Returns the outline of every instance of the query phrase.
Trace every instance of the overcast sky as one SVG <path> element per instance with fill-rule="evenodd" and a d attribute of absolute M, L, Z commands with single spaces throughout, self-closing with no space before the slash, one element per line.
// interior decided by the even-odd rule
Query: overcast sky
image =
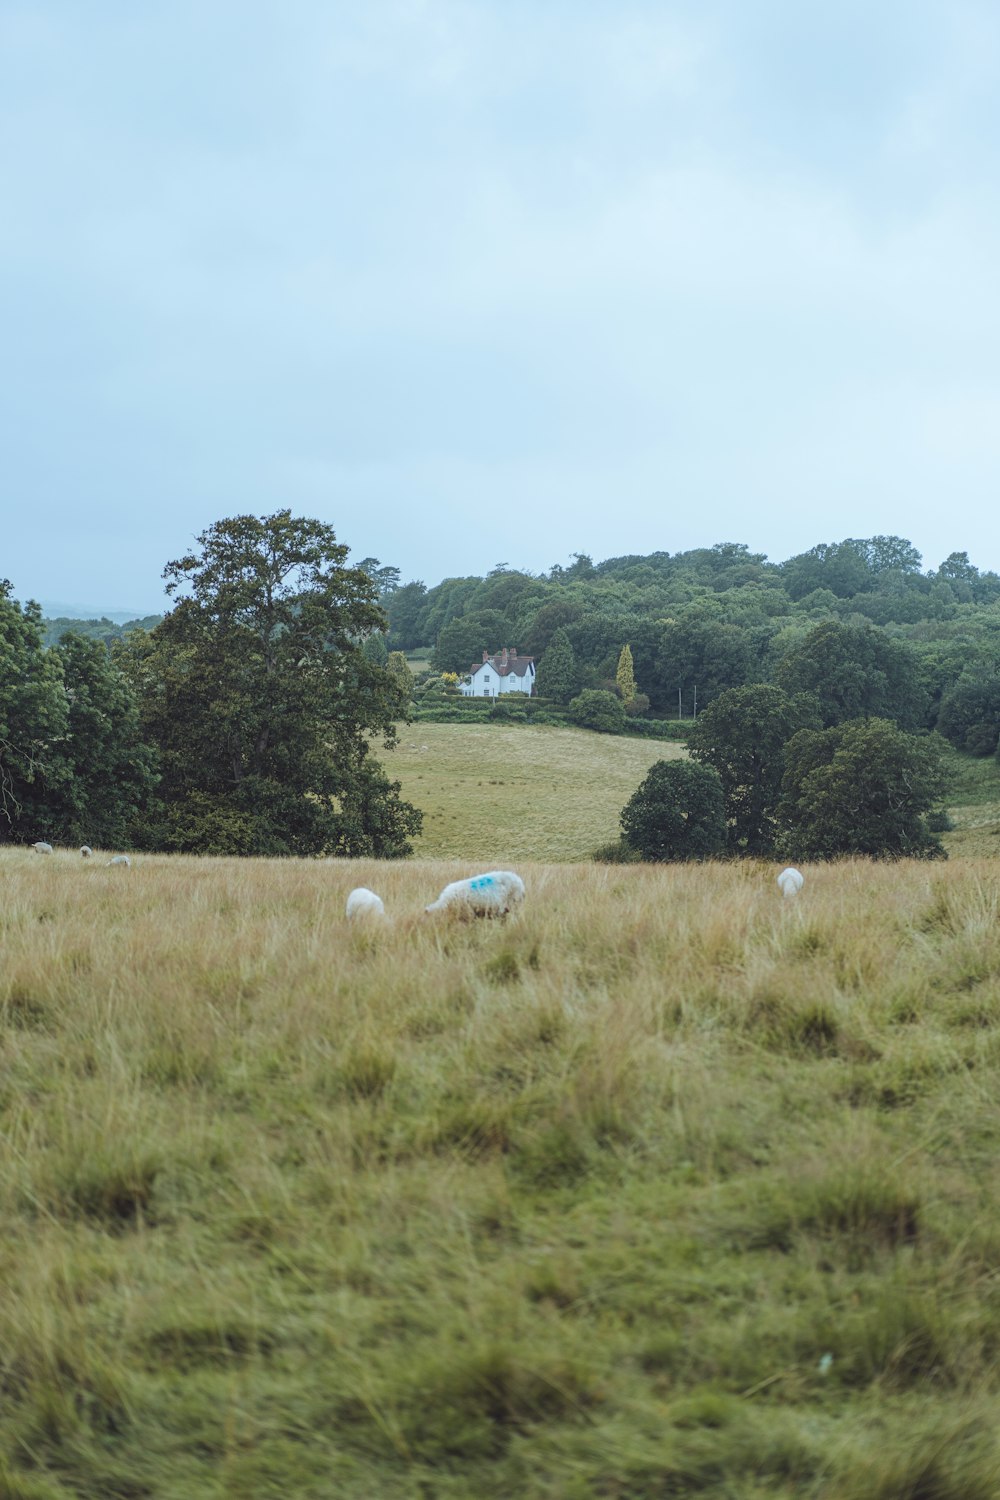
<path fill-rule="evenodd" d="M 504 562 L 538 572 L 578 551 L 606 556 L 741 541 L 779 560 L 819 542 L 890 532 L 910 537 L 932 568 L 952 549 L 1000 569 L 1000 6 L 991 0 L 845 0 L 822 6 L 779 0 L 186 0 L 151 6 L 120 0 L 0 0 L 0 445 L 3 519 L 0 569 L 20 596 L 150 610 L 162 607 L 161 568 L 220 516 L 288 507 L 331 523 L 356 560 L 370 554 L 430 583 Z"/>

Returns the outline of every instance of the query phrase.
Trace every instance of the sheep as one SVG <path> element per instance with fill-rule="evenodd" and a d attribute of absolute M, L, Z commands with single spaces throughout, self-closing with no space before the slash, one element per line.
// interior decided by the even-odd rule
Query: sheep
<path fill-rule="evenodd" d="M 128 855 L 120 854 L 113 857 L 106 862 L 107 867 L 116 866 L 121 866 L 130 867 L 131 861 Z"/>
<path fill-rule="evenodd" d="M 525 889 L 522 879 L 515 873 L 508 871 L 493 871 L 485 874 L 454 882 L 446 886 L 435 902 L 425 908 L 426 913 L 448 910 L 460 914 L 489 917 L 503 916 L 524 899 Z"/>
<path fill-rule="evenodd" d="M 345 915 L 348 919 L 369 918 L 382 918 L 386 915 L 384 905 L 380 897 L 369 889 L 363 887 L 353 889 L 347 898 Z"/>
<path fill-rule="evenodd" d="M 800 871 L 793 867 L 786 867 L 777 877 L 777 883 L 786 899 L 796 896 L 804 884 L 804 878 Z"/>
<path fill-rule="evenodd" d="M 90 846 L 85 845 L 80 848 L 79 852 L 82 858 L 87 859 L 92 857 L 93 852 Z"/>
<path fill-rule="evenodd" d="M 49 843 L 44 841 L 40 841 L 33 844 L 33 848 L 36 853 L 44 855 L 51 855 L 53 852 L 53 846 Z"/>

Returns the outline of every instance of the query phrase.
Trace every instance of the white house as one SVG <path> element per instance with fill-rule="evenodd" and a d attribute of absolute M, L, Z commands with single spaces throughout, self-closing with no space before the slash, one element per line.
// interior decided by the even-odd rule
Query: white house
<path fill-rule="evenodd" d="M 476 697 L 495 697 L 508 692 L 532 693 L 535 675 L 534 658 L 518 656 L 517 651 L 504 647 L 501 651 L 492 656 L 484 649 L 482 662 L 471 667 L 465 679 L 459 686 L 462 695 Z"/>

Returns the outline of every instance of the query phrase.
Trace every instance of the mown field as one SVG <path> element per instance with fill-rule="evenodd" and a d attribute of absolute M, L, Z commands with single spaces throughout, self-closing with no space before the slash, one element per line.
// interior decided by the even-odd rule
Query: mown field
<path fill-rule="evenodd" d="M 6 850 L 0 857 L 0 1495 L 12 1500 L 88 1497 L 303 1497 L 378 1500 L 658 1500 L 671 1496 L 856 1500 L 993 1500 L 1000 1491 L 1000 867 L 996 862 L 808 867 L 801 897 L 783 903 L 770 866 L 608 867 L 518 863 L 529 890 L 524 910 L 501 924 L 434 922 L 419 913 L 444 882 L 470 867 L 414 860 L 396 865 L 138 858 L 130 871 Z M 356 882 L 379 889 L 394 919 L 383 927 L 348 927 L 343 898 Z"/>
<path fill-rule="evenodd" d="M 401 782 L 403 795 L 424 811 L 424 830 L 414 844 L 417 855 L 430 858 L 467 858 L 497 865 L 517 859 L 586 860 L 596 848 L 619 837 L 619 812 L 656 760 L 686 755 L 685 747 L 679 743 L 623 738 L 552 726 L 431 724 L 401 725 L 398 749 L 380 754 L 389 774 Z M 943 799 L 955 828 L 941 839 L 951 856 L 1000 857 L 1000 770 L 992 758 L 979 760 L 956 752 L 941 741 L 950 786 Z"/>
<path fill-rule="evenodd" d="M 424 828 L 414 847 L 418 856 L 429 858 L 462 858 L 503 865 L 517 859 L 556 861 L 589 859 L 595 848 L 619 837 L 619 812 L 656 760 L 687 754 L 683 744 L 617 737 L 552 726 L 416 723 L 400 727 L 399 747 L 381 757 L 389 774 L 402 783 L 402 795 L 424 811 Z"/>

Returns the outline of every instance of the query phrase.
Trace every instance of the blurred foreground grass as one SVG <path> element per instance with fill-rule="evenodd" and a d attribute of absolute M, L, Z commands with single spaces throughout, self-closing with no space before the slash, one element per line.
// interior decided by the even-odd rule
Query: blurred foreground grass
<path fill-rule="evenodd" d="M 668 868 L 521 865 L 529 900 L 506 923 L 436 924 L 418 914 L 443 883 L 471 866 L 138 858 L 130 871 L 10 851 L 0 856 L 0 1496 L 21 1500 L 91 1497 L 517 1497 L 811 1496 L 821 1500 L 985 1500 L 1000 1493 L 996 1414 L 1000 1383 L 1000 871 L 989 862 L 807 868 L 803 895 L 783 903 L 765 864 Z M 395 919 L 385 926 L 348 927 L 341 914 L 349 887 L 377 888 Z"/>

